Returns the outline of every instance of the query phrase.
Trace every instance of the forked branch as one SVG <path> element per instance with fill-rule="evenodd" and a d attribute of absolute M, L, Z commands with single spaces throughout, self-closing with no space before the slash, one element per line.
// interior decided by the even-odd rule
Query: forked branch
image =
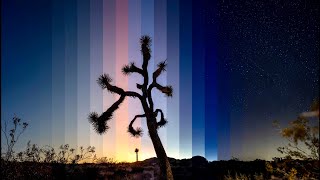
<path fill-rule="evenodd" d="M 154 71 L 153 76 L 153 80 L 151 84 L 149 86 L 147 92 L 148 100 L 150 107 L 150 108 L 153 112 L 153 106 L 154 106 L 152 98 L 152 89 L 155 87 L 163 93 L 167 95 L 168 97 L 172 96 L 172 90 L 173 92 L 172 86 L 166 86 L 164 87 L 157 83 L 157 79 L 160 75 L 162 72 L 166 71 L 166 67 L 167 65 L 166 61 L 165 61 L 158 63 L 158 67 L 157 70 Z"/>

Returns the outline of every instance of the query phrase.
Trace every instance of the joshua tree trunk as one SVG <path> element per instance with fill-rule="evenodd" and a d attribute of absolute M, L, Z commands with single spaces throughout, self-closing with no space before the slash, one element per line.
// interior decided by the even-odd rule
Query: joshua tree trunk
<path fill-rule="evenodd" d="M 173 176 L 170 163 L 167 156 L 164 148 L 158 134 L 156 126 L 156 119 L 147 119 L 147 124 L 149 132 L 156 154 L 159 161 L 160 169 L 162 173 L 161 172 L 160 179 L 163 180 L 173 180 Z"/>

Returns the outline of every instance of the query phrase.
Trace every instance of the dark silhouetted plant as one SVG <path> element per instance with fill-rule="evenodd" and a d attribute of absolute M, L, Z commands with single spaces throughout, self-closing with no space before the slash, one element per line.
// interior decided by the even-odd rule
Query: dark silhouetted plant
<path fill-rule="evenodd" d="M 288 127 L 280 128 L 279 122 L 275 121 L 274 124 L 280 131 L 282 137 L 286 138 L 289 142 L 287 146 L 281 147 L 278 148 L 278 151 L 283 154 L 292 158 L 304 159 L 305 160 L 310 159 L 319 160 L 319 151 L 320 153 L 319 146 L 319 98 L 312 103 L 309 113 L 307 112 L 301 113 L 299 117 L 295 120 L 290 123 Z M 311 119 L 317 123 L 310 123 Z"/>
<path fill-rule="evenodd" d="M 274 122 L 274 126 L 278 128 L 280 133 L 282 137 L 286 138 L 289 142 L 286 146 L 278 147 L 277 150 L 285 156 L 284 160 L 276 163 L 274 168 L 269 168 L 269 172 L 273 171 L 283 178 L 289 179 L 293 179 L 297 177 L 300 179 L 318 179 L 319 177 L 319 116 L 319 99 L 316 99 L 311 106 L 310 111 L 301 113 L 298 118 L 293 121 L 286 128 L 281 128 L 277 121 Z M 307 168 L 295 159 L 307 161 L 309 167 Z M 295 165 L 289 165 L 295 162 Z"/>
<path fill-rule="evenodd" d="M 93 159 L 95 158 L 95 148 L 91 146 L 86 148 L 80 147 L 77 154 L 75 148 L 70 148 L 68 144 L 60 146 L 58 150 L 56 150 L 49 146 L 40 147 L 35 144 L 31 144 L 29 141 L 25 150 L 14 155 L 11 161 L 5 161 L 2 159 L 1 164 L 4 168 L 1 169 L 1 177 L 5 177 L 4 179 L 44 179 L 51 178 L 62 179 L 67 177 L 72 177 L 76 175 L 79 168 L 76 166 L 78 163 Z"/>
<path fill-rule="evenodd" d="M 7 161 L 13 160 L 14 149 L 13 151 L 13 149 L 17 142 L 18 142 L 19 138 L 21 135 L 26 129 L 28 125 L 29 124 L 25 122 L 21 122 L 21 119 L 16 116 L 15 115 L 12 119 L 13 126 L 8 132 L 8 123 L 5 119 L 4 121 L 4 125 L 3 126 L 1 122 L 1 130 L 3 135 L 4 135 L 6 142 L 6 147 L 7 145 L 5 152 L 1 152 L 1 158 Z M 1 149 L 2 151 L 2 146 Z"/>
<path fill-rule="evenodd" d="M 137 88 L 141 90 L 142 94 L 136 92 L 130 91 L 126 91 L 119 87 L 115 86 L 111 84 L 112 80 L 108 74 L 104 74 L 100 76 L 97 80 L 102 89 L 106 89 L 110 92 L 120 95 L 119 99 L 104 112 L 100 116 L 97 112 L 92 112 L 89 116 L 89 121 L 93 126 L 97 133 L 102 134 L 106 132 L 109 128 L 107 122 L 112 118 L 113 114 L 118 108 L 120 104 L 124 101 L 126 97 L 138 98 L 142 105 L 145 114 L 136 115 L 130 123 L 129 122 L 128 131 L 132 136 L 136 137 L 140 137 L 142 134 L 142 128 L 133 128 L 133 124 L 137 118 L 146 118 L 147 125 L 149 134 L 153 144 L 156 153 L 159 160 L 161 172 L 161 179 L 173 179 L 171 167 L 167 157 L 167 155 L 160 139 L 157 131 L 159 127 L 166 126 L 167 122 L 161 109 L 154 109 L 154 105 L 152 95 L 152 90 L 155 88 L 169 97 L 171 97 L 173 91 L 172 86 L 163 86 L 158 83 L 157 79 L 166 69 L 167 64 L 166 61 L 159 63 L 157 69 L 153 73 L 152 77 L 152 81 L 149 85 L 148 64 L 151 57 L 151 38 L 148 36 L 142 36 L 140 40 L 141 47 L 141 51 L 143 58 L 143 63 L 141 68 L 136 66 L 133 62 L 128 65 L 125 65 L 122 69 L 123 75 L 128 75 L 134 73 L 140 74 L 143 78 L 143 84 L 136 83 Z M 160 119 L 161 120 L 157 121 L 158 114 L 160 114 Z"/>
<path fill-rule="evenodd" d="M 139 149 L 137 148 L 135 149 L 136 157 L 136 161 L 138 161 L 138 155 Z"/>
<path fill-rule="evenodd" d="M 41 148 L 38 145 L 34 144 L 31 145 L 30 140 L 27 145 L 26 150 L 18 153 L 16 159 L 20 162 L 24 162 L 29 161 L 27 162 L 47 163 L 51 163 L 72 164 L 77 164 L 84 161 L 93 159 L 95 155 L 95 147 L 91 146 L 86 147 L 88 148 L 79 147 L 79 153 L 76 152 L 76 149 L 72 148 L 70 148 L 68 144 L 62 145 L 61 145 L 57 151 L 52 147 L 47 145 Z"/>
<path fill-rule="evenodd" d="M 29 141 L 25 150 L 17 153 L 13 150 L 21 135 L 25 130 L 27 128 L 28 124 L 24 122 L 21 122 L 21 119 L 15 116 L 12 120 L 13 127 L 8 131 L 9 124 L 5 121 L 3 122 L 4 124 L 1 128 L 3 134 L 6 140 L 7 146 L 4 151 L 1 155 L 1 178 L 4 179 L 59 179 L 68 177 L 74 177 L 75 175 L 76 164 L 83 162 L 87 160 L 95 159 L 95 148 L 91 146 L 86 148 L 80 147 L 77 153 L 75 148 L 70 148 L 68 144 L 64 145 L 61 145 L 59 149 L 57 150 L 49 146 L 40 147 L 35 144 L 31 144 Z M 83 174 L 78 174 L 80 178 L 89 176 L 84 176 L 85 172 L 81 173 Z M 58 175 L 60 177 L 55 177 Z"/>

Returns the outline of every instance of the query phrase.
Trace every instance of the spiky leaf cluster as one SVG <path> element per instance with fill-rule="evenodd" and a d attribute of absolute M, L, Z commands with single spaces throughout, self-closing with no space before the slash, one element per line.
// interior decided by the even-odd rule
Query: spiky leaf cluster
<path fill-rule="evenodd" d="M 102 89 L 106 89 L 110 92 L 112 93 L 116 93 L 120 95 L 123 95 L 124 94 L 124 90 L 116 86 L 114 86 L 110 84 L 112 80 L 110 76 L 108 74 L 104 74 L 100 76 L 97 81 L 99 85 L 100 85 Z"/>
<path fill-rule="evenodd" d="M 102 74 L 98 79 L 97 81 L 98 83 L 101 87 L 103 89 L 107 88 L 110 84 L 112 82 L 112 78 L 107 74 Z"/>
<path fill-rule="evenodd" d="M 118 101 L 117 101 L 106 111 L 101 115 L 100 116 L 96 113 L 94 112 L 89 115 L 89 121 L 93 126 L 96 132 L 97 132 L 100 134 L 102 134 L 106 132 L 109 128 L 107 125 L 107 121 L 108 121 L 113 117 L 113 113 L 119 108 L 119 106 L 123 101 L 125 97 L 126 96 L 121 96 Z"/>
<path fill-rule="evenodd" d="M 164 62 L 160 62 L 157 66 L 158 66 L 157 70 L 153 73 L 153 81 L 156 82 L 156 78 L 164 71 L 166 71 L 166 65 L 167 67 L 166 61 L 162 61 Z"/>
<path fill-rule="evenodd" d="M 162 61 L 164 62 L 157 63 L 159 64 L 157 65 L 159 69 L 163 70 L 161 71 L 166 71 L 166 67 L 167 65 L 166 61 Z"/>
<path fill-rule="evenodd" d="M 138 70 L 138 68 L 136 67 L 134 62 L 130 63 L 129 65 L 125 65 L 122 69 L 122 71 L 124 75 L 128 75 L 134 72 L 137 72 Z"/>
<path fill-rule="evenodd" d="M 99 133 L 100 134 L 102 134 L 106 132 L 109 128 L 106 123 L 107 121 L 106 119 L 104 120 L 98 117 L 100 116 L 95 112 L 91 112 L 93 113 L 90 113 L 89 118 L 88 118 L 90 123 L 93 125 L 95 131 Z"/>
<path fill-rule="evenodd" d="M 150 47 L 151 43 L 151 38 L 148 36 L 142 36 L 140 40 L 141 46 L 141 50 L 143 57 L 144 61 L 146 61 L 150 60 L 151 56 L 151 51 Z"/>
<path fill-rule="evenodd" d="M 165 125 L 169 122 L 165 119 L 163 118 L 162 117 L 158 123 L 157 121 L 157 127 L 162 127 L 167 126 Z"/>
<path fill-rule="evenodd" d="M 164 86 L 166 87 L 162 87 L 160 90 L 161 92 L 165 94 L 169 97 L 172 97 L 173 91 L 173 90 L 172 86 Z"/>
<path fill-rule="evenodd" d="M 143 131 L 142 128 L 138 127 L 135 129 L 133 127 L 131 123 L 128 128 L 128 132 L 134 137 L 141 137 L 143 135 Z"/>
<path fill-rule="evenodd" d="M 146 36 L 142 36 L 140 39 L 140 44 L 146 47 L 150 48 L 151 43 L 151 39 L 150 36 L 144 35 Z"/>

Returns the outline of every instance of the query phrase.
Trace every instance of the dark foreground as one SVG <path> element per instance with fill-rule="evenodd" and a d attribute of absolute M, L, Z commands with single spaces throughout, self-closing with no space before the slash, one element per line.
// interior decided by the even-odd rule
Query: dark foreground
<path fill-rule="evenodd" d="M 218 161 L 208 162 L 204 157 L 196 156 L 191 159 L 181 159 L 183 160 L 170 159 L 175 180 L 202 179 L 204 180 L 237 179 L 319 179 L 319 161 L 306 161 L 290 160 L 270 161 L 258 160 L 246 162 L 234 160 L 224 161 Z M 160 171 L 156 157 L 144 161 L 132 163 L 114 163 L 108 162 L 97 164 L 71 164 L 47 163 L 21 162 L 1 162 L 1 177 L 5 179 L 90 179 L 147 179 L 158 179 Z"/>

